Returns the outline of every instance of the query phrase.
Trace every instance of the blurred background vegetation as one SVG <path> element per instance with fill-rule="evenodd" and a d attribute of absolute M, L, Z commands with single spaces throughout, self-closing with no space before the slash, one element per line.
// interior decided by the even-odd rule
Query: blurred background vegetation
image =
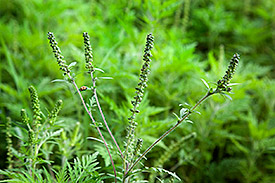
<path fill-rule="evenodd" d="M 275 49 L 275 0 L 242 0 L 238 1 L 228 0 L 138 0 L 134 1 L 122 0 L 84 0 L 74 1 L 62 0 L 58 1 L 52 0 L 0 0 L 0 92 L 1 139 L 5 138 L 5 127 L 6 117 L 11 117 L 14 129 L 20 119 L 20 111 L 23 107 L 30 113 L 30 100 L 27 87 L 33 84 L 38 91 L 43 112 L 53 108 L 57 99 L 62 99 L 64 103 L 59 119 L 63 120 L 65 131 L 72 131 L 77 121 L 81 123 L 83 143 L 71 158 L 84 153 L 88 154 L 97 151 L 101 154 L 99 158 L 107 160 L 102 146 L 97 141 L 85 140 L 89 136 L 98 137 L 95 129 L 91 127 L 89 117 L 85 113 L 77 96 L 70 85 L 50 81 L 63 78 L 47 41 L 47 31 L 54 32 L 67 62 L 79 62 L 75 70 L 78 85 L 91 85 L 90 78 L 84 73 L 84 51 L 82 34 L 85 30 L 90 34 L 94 55 L 94 64 L 105 71 L 101 76 L 111 76 L 114 80 L 98 80 L 98 90 L 107 120 L 119 144 L 123 144 L 129 114 L 130 100 L 134 95 L 134 89 L 138 81 L 138 75 L 142 62 L 142 55 L 146 34 L 151 33 L 155 36 L 151 73 L 145 98 L 140 107 L 141 112 L 137 119 L 138 125 L 136 132 L 137 136 L 143 139 L 145 148 L 176 122 L 172 112 L 179 113 L 179 105 L 186 102 L 192 105 L 205 94 L 206 90 L 200 78 L 214 83 L 222 77 L 231 57 L 237 51 L 241 57 L 240 65 L 232 82 L 242 83 L 233 88 L 232 102 L 220 96 L 214 96 L 201 105 L 198 110 L 202 115 L 194 114 L 190 118 L 195 124 L 183 124 L 147 155 L 146 166 L 160 165 L 165 169 L 176 172 L 183 182 L 275 182 L 275 176 Z M 6 143 L 3 139 L 0 148 L 0 169 L 6 169 Z M 183 137 L 196 131 L 197 137 L 184 143 L 180 143 Z M 164 161 L 159 158 L 165 151 L 170 155 Z M 169 147 L 172 143 L 178 143 L 174 152 Z M 83 97 L 91 95 L 86 92 Z M 150 175 L 144 174 L 146 180 Z"/>

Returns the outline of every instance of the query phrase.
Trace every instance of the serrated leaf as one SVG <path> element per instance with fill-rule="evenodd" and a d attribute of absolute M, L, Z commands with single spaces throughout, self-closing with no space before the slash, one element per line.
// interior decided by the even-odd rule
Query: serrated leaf
<path fill-rule="evenodd" d="M 206 81 L 205 80 L 201 78 L 201 79 L 205 86 L 209 89 L 210 88 Z"/>
<path fill-rule="evenodd" d="M 94 146 L 97 152 L 98 153 L 99 153 L 104 160 L 106 168 L 107 167 L 111 164 L 110 158 L 107 152 L 106 153 L 106 148 L 104 146 L 100 145 L 96 145 Z"/>

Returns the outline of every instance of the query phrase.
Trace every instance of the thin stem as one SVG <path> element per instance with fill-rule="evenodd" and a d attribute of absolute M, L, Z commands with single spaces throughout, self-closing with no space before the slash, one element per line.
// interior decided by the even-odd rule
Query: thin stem
<path fill-rule="evenodd" d="M 91 76 L 93 83 L 93 91 L 96 102 L 101 115 L 104 122 L 105 126 L 107 129 L 117 148 L 120 153 L 122 159 L 123 159 L 123 155 L 121 150 L 112 133 L 109 127 L 107 122 L 106 121 L 104 114 L 102 110 L 98 99 L 96 90 L 95 79 L 92 72 L 91 71 Z"/>
<path fill-rule="evenodd" d="M 176 124 L 168 130 L 160 137 L 149 147 L 145 150 L 141 156 L 135 161 L 124 175 L 125 178 L 127 175 L 136 165 L 145 155 L 163 139 L 176 128 L 193 112 L 198 105 L 202 103 L 205 99 L 215 93 L 211 92 L 213 93 L 208 92 L 207 94 L 196 103 L 194 107 L 191 108 L 187 114 L 183 116 L 180 120 L 178 120 Z"/>
<path fill-rule="evenodd" d="M 115 166 L 110 152 L 106 142 L 99 128 L 96 124 L 96 122 L 91 113 L 88 109 L 82 96 L 80 91 L 75 82 L 71 76 L 70 73 L 67 73 L 69 78 L 70 78 L 79 95 L 80 98 L 85 109 L 92 121 L 94 125 L 95 125 L 98 132 L 101 137 L 101 138 L 103 141 L 109 155 L 113 169 L 115 178 L 115 183 L 117 183 L 117 178 Z"/>

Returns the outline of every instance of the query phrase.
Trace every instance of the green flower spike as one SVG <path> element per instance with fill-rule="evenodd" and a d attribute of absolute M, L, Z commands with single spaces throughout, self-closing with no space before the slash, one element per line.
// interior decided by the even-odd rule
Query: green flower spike
<path fill-rule="evenodd" d="M 29 120 L 27 116 L 26 111 L 27 110 L 23 109 L 21 111 L 21 119 L 23 124 L 28 125 L 29 125 Z"/>
<path fill-rule="evenodd" d="M 143 96 L 144 90 L 147 86 L 148 76 L 150 72 L 149 67 L 150 69 L 150 64 L 151 60 L 150 57 L 152 57 L 151 51 L 153 47 L 153 44 L 154 38 L 151 33 L 147 35 L 143 58 L 144 63 L 143 63 L 139 77 L 140 82 L 139 82 L 137 87 L 135 88 L 136 90 L 136 95 L 132 101 L 131 101 L 133 108 L 130 109 L 131 113 L 131 117 L 128 118 L 129 122 L 129 124 L 127 128 L 127 137 L 126 135 L 127 142 L 125 142 L 125 152 L 124 167 L 126 167 L 126 164 L 130 162 L 132 160 L 128 160 L 137 152 L 133 152 L 139 150 L 134 148 L 134 140 L 135 142 L 134 132 L 137 125 L 135 121 L 136 114 L 140 112 L 137 108 L 142 100 Z M 141 141 L 139 139 L 137 142 L 141 145 Z"/>
<path fill-rule="evenodd" d="M 77 122 L 74 129 L 71 139 L 71 144 L 70 142 L 71 147 L 75 146 L 77 142 L 78 137 L 80 128 L 80 122 Z"/>
<path fill-rule="evenodd" d="M 6 128 L 6 134 L 7 150 L 7 157 L 8 169 L 12 169 L 13 167 L 13 162 L 14 164 L 13 157 L 12 149 L 13 145 L 12 143 L 11 124 L 11 118 L 7 117 Z"/>
<path fill-rule="evenodd" d="M 137 157 L 135 156 L 139 155 L 141 148 L 143 144 L 143 141 L 140 137 L 137 141 L 135 148 L 133 152 L 133 157 Z"/>
<path fill-rule="evenodd" d="M 93 72 L 94 69 L 92 63 L 93 62 L 92 49 L 90 43 L 90 38 L 87 32 L 84 32 L 83 35 L 84 39 L 85 53 L 85 58 L 86 64 L 85 68 L 88 70 L 90 71 L 88 72 Z"/>
<path fill-rule="evenodd" d="M 59 49 L 58 45 L 57 41 L 56 41 L 53 33 L 52 32 L 48 32 L 48 37 L 51 48 L 52 47 L 54 54 L 54 55 L 57 60 L 59 67 L 60 65 L 60 70 L 64 71 L 64 75 L 68 74 L 69 72 L 70 74 L 70 70 L 64 59 L 64 57 L 62 55 L 60 48 Z"/>
<path fill-rule="evenodd" d="M 231 60 L 227 70 L 226 73 L 221 80 L 218 80 L 217 85 L 217 87 L 215 91 L 214 92 L 214 93 L 229 92 L 233 89 L 230 86 L 229 88 L 229 83 L 231 79 L 232 79 L 235 72 L 235 71 L 240 59 L 240 57 L 237 53 L 235 54 L 234 54 L 232 59 Z"/>
<path fill-rule="evenodd" d="M 33 130 L 31 129 L 28 130 L 28 134 L 29 140 L 28 139 L 29 143 L 29 144 L 34 145 L 36 142 L 35 138 L 35 134 Z"/>
<path fill-rule="evenodd" d="M 131 102 L 133 106 L 133 108 L 129 110 L 132 112 L 132 115 L 129 119 L 128 117 L 129 122 L 127 138 L 132 138 L 131 135 L 132 137 L 135 127 L 136 129 L 137 124 L 134 120 L 137 113 L 139 113 L 139 109 L 138 111 L 137 108 L 142 100 L 143 96 L 144 90 L 147 86 L 148 76 L 150 72 L 149 67 L 150 69 L 150 64 L 151 60 L 150 57 L 152 57 L 151 51 L 153 47 L 153 44 L 154 38 L 151 33 L 147 35 L 143 58 L 144 63 L 141 69 L 140 76 L 139 78 L 140 82 L 138 83 L 138 87 L 134 88 L 136 89 L 136 94 L 137 94 Z"/>
<path fill-rule="evenodd" d="M 41 113 L 39 101 L 37 93 L 34 87 L 32 85 L 31 87 L 30 85 L 29 90 L 31 97 L 31 103 L 34 115 L 33 113 L 33 125 L 36 126 L 38 125 L 36 124 L 39 124 L 41 120 Z"/>
<path fill-rule="evenodd" d="M 58 100 L 54 108 L 51 112 L 48 117 L 49 121 L 49 122 L 52 126 L 56 120 L 58 114 L 61 109 L 63 101 L 62 103 L 62 100 Z"/>

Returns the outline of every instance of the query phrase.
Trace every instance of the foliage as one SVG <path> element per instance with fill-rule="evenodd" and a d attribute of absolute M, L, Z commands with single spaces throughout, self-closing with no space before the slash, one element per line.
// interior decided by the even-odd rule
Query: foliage
<path fill-rule="evenodd" d="M 210 98 L 197 109 L 201 114 L 192 114 L 189 118 L 193 123 L 183 123 L 145 156 L 147 160 L 138 166 L 140 170 L 160 164 L 163 169 L 175 173 L 184 182 L 274 182 L 275 94 L 274 70 L 275 42 L 274 0 L 244 1 L 221 0 L 217 1 L 203 1 L 176 0 L 162 1 L 153 0 L 143 1 L 110 0 L 104 1 L 43 1 L 38 0 L 22 2 L 18 0 L 6 1 L 0 0 L 0 56 L 1 60 L 0 71 L 0 95 L 1 137 L 8 140 L 0 146 L 0 173 L 0 179 L 10 178 L 25 182 L 37 181 L 52 182 L 52 173 L 61 180 L 73 176 L 68 170 L 81 172 L 80 165 L 86 165 L 81 158 L 88 154 L 92 154 L 91 167 L 93 167 L 96 159 L 100 168 L 91 168 L 93 175 L 92 180 L 99 181 L 100 176 L 106 182 L 114 180 L 109 176 L 112 172 L 109 157 L 95 129 L 91 127 L 89 117 L 85 112 L 73 87 L 65 82 L 60 82 L 63 77 L 51 54 L 45 35 L 50 31 L 55 33 L 68 63 L 77 62 L 71 71 L 77 74 L 73 77 L 80 86 L 92 86 L 91 78 L 86 74 L 81 35 L 84 31 L 90 32 L 93 57 L 97 70 L 97 92 L 105 117 L 118 144 L 122 145 L 125 139 L 132 99 L 138 79 L 138 73 L 140 68 L 145 35 L 151 31 L 155 38 L 151 68 L 147 89 L 139 107 L 140 113 L 135 117 L 138 124 L 135 130 L 135 136 L 144 140 L 140 154 L 165 131 L 173 126 L 175 122 L 174 112 L 180 116 L 181 104 L 188 103 L 193 107 L 204 93 L 201 78 L 213 86 L 211 82 L 219 80 L 224 73 L 229 59 L 236 52 L 240 53 L 241 61 L 231 83 L 241 83 L 233 88 L 232 101 L 218 95 Z M 39 137 L 46 139 L 40 150 L 37 167 L 28 169 L 24 163 L 24 153 L 28 152 L 28 127 L 22 123 L 20 111 L 23 107 L 29 119 L 33 114 L 27 87 L 34 85 L 38 94 L 44 127 L 48 132 L 39 131 Z M 97 109 L 92 108 L 96 121 L 102 131 L 115 163 L 119 166 L 120 158 L 114 145 L 106 130 Z M 166 183 L 170 178 L 165 171 L 154 173 L 151 168 L 147 173 L 136 172 L 134 181 L 148 180 L 151 174 L 157 175 L 156 179 L 165 179 Z M 63 106 L 53 125 L 46 120 L 59 99 L 63 100 Z M 181 142 L 183 137 L 193 132 L 197 133 L 196 137 L 184 142 L 176 152 L 170 150 L 173 145 Z M 92 95 L 92 90 L 87 90 L 81 93 L 87 102 Z M 167 154 L 170 160 L 159 161 L 162 154 Z M 103 76 L 112 76 L 112 80 L 99 79 Z M 30 169 L 35 176 L 29 176 Z M 12 163 L 13 167 L 4 171 Z"/>

